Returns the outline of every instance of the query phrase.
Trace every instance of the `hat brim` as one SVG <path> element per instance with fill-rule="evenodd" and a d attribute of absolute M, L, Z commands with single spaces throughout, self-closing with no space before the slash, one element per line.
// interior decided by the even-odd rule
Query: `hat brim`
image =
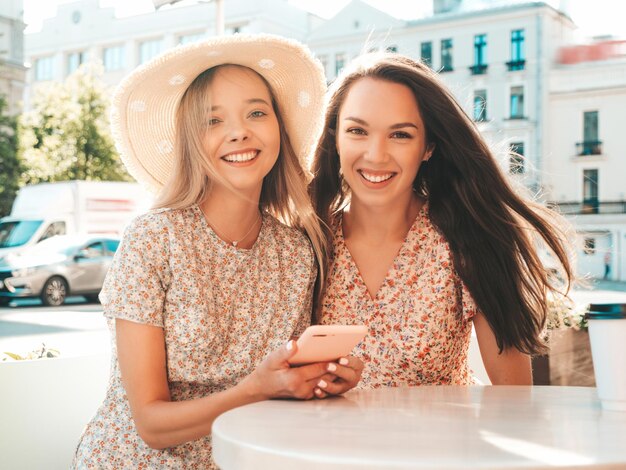
<path fill-rule="evenodd" d="M 159 192 L 172 172 L 174 160 L 175 120 L 176 110 L 186 89 L 199 74 L 212 67 L 227 64 L 243 65 L 259 73 L 269 84 L 273 92 L 293 148 L 302 165 L 306 166 L 307 159 L 319 135 L 322 121 L 325 87 L 325 76 L 321 65 L 304 45 L 296 41 L 272 35 L 238 35 L 217 37 L 204 41 L 174 48 L 134 70 L 119 85 L 113 96 L 111 115 L 111 127 L 118 150 L 128 171 L 135 179 L 154 192 Z"/>

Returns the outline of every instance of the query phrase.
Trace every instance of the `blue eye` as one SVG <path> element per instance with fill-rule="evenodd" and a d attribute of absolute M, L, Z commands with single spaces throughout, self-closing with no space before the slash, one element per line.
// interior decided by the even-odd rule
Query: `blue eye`
<path fill-rule="evenodd" d="M 259 117 L 263 117 L 267 115 L 265 112 L 258 110 L 251 112 L 250 115 L 250 116 L 255 118 Z"/>

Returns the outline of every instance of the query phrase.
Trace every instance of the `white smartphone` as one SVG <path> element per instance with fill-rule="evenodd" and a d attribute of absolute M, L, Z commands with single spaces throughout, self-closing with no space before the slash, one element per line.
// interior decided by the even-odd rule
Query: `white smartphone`
<path fill-rule="evenodd" d="M 295 355 L 289 359 L 289 363 L 293 365 L 300 365 L 318 362 L 330 361 L 334 361 L 349 354 L 352 350 L 367 334 L 367 327 L 364 325 L 315 325 L 307 328 L 297 341 L 297 351 Z"/>

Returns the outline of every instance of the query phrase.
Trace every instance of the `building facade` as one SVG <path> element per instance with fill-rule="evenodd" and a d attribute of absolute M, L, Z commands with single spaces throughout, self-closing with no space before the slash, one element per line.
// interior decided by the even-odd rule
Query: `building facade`
<path fill-rule="evenodd" d="M 610 265 L 609 278 L 626 280 L 626 183 L 622 181 L 626 172 L 626 144 L 616 135 L 626 104 L 626 65 L 619 52 L 598 61 L 579 60 L 577 27 L 565 13 L 545 2 L 504 2 L 496 0 L 434 0 L 432 16 L 413 21 L 398 20 L 358 0 L 354 0 L 329 20 L 323 20 L 288 4 L 287 0 L 224 1 L 226 32 L 269 32 L 305 41 L 323 64 L 330 82 L 353 57 L 371 50 L 390 50 L 420 58 L 438 72 L 489 142 L 497 149 L 502 168 L 546 203 L 557 205 L 572 221 L 580 235 L 579 272 L 603 278 L 607 258 Z M 45 21 L 42 32 L 26 36 L 27 57 L 30 62 L 29 82 L 34 87 L 49 80 L 61 80 L 89 57 L 103 61 L 106 82 L 113 85 L 136 66 L 168 48 L 214 34 L 214 3 L 201 3 L 128 18 L 115 18 L 113 9 L 100 9 L 97 0 L 85 0 L 59 6 L 57 17 Z M 591 45 L 585 53 L 597 58 L 600 53 Z"/>
<path fill-rule="evenodd" d="M 545 126 L 549 152 L 544 169 L 544 183 L 551 202 L 567 215 L 578 231 L 581 245 L 578 251 L 579 271 L 597 277 L 626 280 L 626 144 L 621 135 L 626 103 L 626 41 L 600 41 L 594 44 L 564 47 L 550 74 L 548 114 Z"/>
<path fill-rule="evenodd" d="M 17 115 L 21 111 L 26 79 L 26 69 L 24 65 L 24 39 L 23 4 L 22 0 L 3 0 L 0 4 L 0 95 L 4 96 L 7 102 L 7 112 L 12 115 Z"/>

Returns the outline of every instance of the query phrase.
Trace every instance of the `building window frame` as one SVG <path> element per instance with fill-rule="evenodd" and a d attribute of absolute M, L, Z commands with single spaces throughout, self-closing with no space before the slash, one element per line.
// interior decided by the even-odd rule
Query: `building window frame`
<path fill-rule="evenodd" d="M 513 175 L 517 175 L 524 174 L 526 170 L 525 165 L 525 146 L 524 142 L 512 142 L 509 147 L 510 148 L 509 159 L 509 173 Z"/>
<path fill-rule="evenodd" d="M 86 59 L 86 51 L 74 51 L 66 54 L 66 65 L 67 75 L 71 74 L 77 70 L 81 65 L 85 63 Z"/>
<path fill-rule="evenodd" d="M 34 77 L 35 81 L 43 81 L 52 80 L 54 77 L 54 56 L 50 55 L 51 56 L 45 56 L 35 59 L 34 73 Z"/>
<path fill-rule="evenodd" d="M 524 85 L 515 85 L 510 87 L 510 110 L 509 119 L 525 119 L 524 110 Z"/>
<path fill-rule="evenodd" d="M 432 41 L 425 41 L 420 44 L 420 57 L 422 62 L 427 66 L 432 68 Z"/>
<path fill-rule="evenodd" d="M 125 44 L 118 44 L 116 45 L 112 45 L 104 48 L 102 53 L 104 69 L 108 72 L 119 70 L 124 68 L 126 60 L 125 57 Z"/>
<path fill-rule="evenodd" d="M 583 142 L 576 142 L 577 152 L 577 156 L 602 155 L 602 141 L 599 140 L 599 111 L 595 110 L 591 111 L 583 111 Z"/>
<path fill-rule="evenodd" d="M 346 65 L 347 54 L 345 52 L 335 53 L 335 75 L 338 76 Z"/>
<path fill-rule="evenodd" d="M 515 71 L 524 70 L 526 61 L 525 54 L 525 29 L 517 29 L 511 31 L 511 40 L 510 44 L 511 50 L 511 60 L 506 63 L 509 71 Z"/>
<path fill-rule="evenodd" d="M 488 67 L 487 64 L 487 34 L 485 33 L 474 35 L 474 64 L 470 68 L 471 73 L 474 75 L 481 75 L 486 73 Z"/>
<path fill-rule="evenodd" d="M 474 90 L 473 107 L 473 118 L 475 122 L 483 122 L 488 120 L 487 115 L 487 90 L 485 89 Z"/>
<path fill-rule="evenodd" d="M 583 254 L 588 255 L 595 255 L 596 251 L 596 241 L 595 237 L 584 237 L 583 242 Z"/>
<path fill-rule="evenodd" d="M 183 45 L 184 45 L 197 42 L 207 38 L 207 36 L 205 32 L 198 32 L 194 33 L 184 34 L 178 36 L 178 44 Z"/>
<path fill-rule="evenodd" d="M 451 38 L 441 39 L 441 65 L 440 72 L 450 72 L 454 70 L 453 63 L 453 39 Z"/>
<path fill-rule="evenodd" d="M 599 170 L 596 168 L 583 169 L 583 197 L 582 214 L 597 214 L 599 211 Z"/>
<path fill-rule="evenodd" d="M 154 38 L 139 42 L 139 52 L 138 56 L 139 60 L 139 65 L 147 62 L 161 53 L 163 49 L 163 42 L 162 38 Z"/>

